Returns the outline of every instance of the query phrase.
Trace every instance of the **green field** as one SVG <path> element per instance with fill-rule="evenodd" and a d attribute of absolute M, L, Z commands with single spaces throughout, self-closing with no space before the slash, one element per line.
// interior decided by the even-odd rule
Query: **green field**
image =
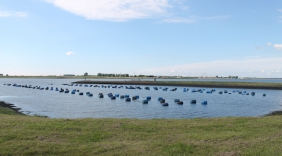
<path fill-rule="evenodd" d="M 282 83 L 272 83 L 252 82 L 210 82 L 206 81 L 202 82 L 194 81 L 155 81 L 157 82 L 151 81 L 97 81 L 94 79 L 90 80 L 82 81 L 73 82 L 73 83 L 84 84 L 100 84 L 119 85 L 141 85 L 160 86 L 173 86 L 192 87 L 200 87 L 219 88 L 231 88 L 258 89 L 265 89 L 278 90 L 282 90 Z"/>
<path fill-rule="evenodd" d="M 16 114 L 11 110 L 0 107 L 0 156 L 13 155 L 88 155 L 170 155 L 218 155 L 222 156 L 243 155 L 274 155 L 272 156 L 281 155 L 282 151 L 281 145 L 282 143 L 282 116 L 274 116 L 251 118 L 224 118 L 202 119 L 155 119 L 149 120 L 127 119 L 52 119 L 40 117 L 34 117 Z"/>

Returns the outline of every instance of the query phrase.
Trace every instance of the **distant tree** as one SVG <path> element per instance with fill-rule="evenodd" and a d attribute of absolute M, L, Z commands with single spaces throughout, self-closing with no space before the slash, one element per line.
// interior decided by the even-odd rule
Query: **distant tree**
<path fill-rule="evenodd" d="M 85 71 L 84 76 L 86 81 L 86 78 L 88 75 L 87 71 L 86 73 Z"/>

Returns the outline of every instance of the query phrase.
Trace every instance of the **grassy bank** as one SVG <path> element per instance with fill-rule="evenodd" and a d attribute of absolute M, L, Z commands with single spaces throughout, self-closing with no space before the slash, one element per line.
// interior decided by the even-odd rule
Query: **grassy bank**
<path fill-rule="evenodd" d="M 145 120 L 129 119 L 50 119 L 46 118 L 25 116 L 10 112 L 6 109 L 0 107 L 0 156 L 11 155 L 224 155 L 228 156 L 235 155 L 281 155 L 282 151 L 281 147 L 282 139 L 282 121 L 281 123 L 282 116 L 274 116 L 255 118 L 230 118 L 196 119 L 169 120 L 161 119 Z"/>
<path fill-rule="evenodd" d="M 123 85 L 141 85 L 160 86 L 175 86 L 194 87 L 200 87 L 219 88 L 235 88 L 264 89 L 269 89 L 282 90 L 282 83 L 269 83 L 249 82 L 206 82 L 186 81 L 155 81 L 157 82 L 151 81 L 102 81 L 89 80 L 85 81 L 81 81 L 75 82 L 72 83 L 85 84 L 104 84 Z"/>

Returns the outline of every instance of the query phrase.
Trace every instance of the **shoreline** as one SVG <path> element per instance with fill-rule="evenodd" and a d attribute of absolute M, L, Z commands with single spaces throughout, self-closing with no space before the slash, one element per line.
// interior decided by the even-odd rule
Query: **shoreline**
<path fill-rule="evenodd" d="M 15 104 L 11 104 L 4 101 L 0 101 L 0 107 L 5 108 L 6 108 L 13 110 L 15 113 L 23 115 L 26 115 L 24 114 L 21 112 L 20 113 L 21 108 L 18 108 L 13 105 Z"/>
<path fill-rule="evenodd" d="M 72 84 L 97 84 L 116 85 L 139 85 L 158 86 L 172 86 L 191 87 L 198 87 L 217 88 L 229 88 L 248 89 L 258 89 L 277 90 L 282 90 L 282 84 L 280 83 L 265 83 L 251 82 L 253 83 L 245 82 L 185 82 L 181 81 L 177 82 L 169 81 L 161 81 L 163 82 L 157 81 L 108 81 L 95 81 L 88 80 L 84 81 L 80 81 L 72 82 Z"/>

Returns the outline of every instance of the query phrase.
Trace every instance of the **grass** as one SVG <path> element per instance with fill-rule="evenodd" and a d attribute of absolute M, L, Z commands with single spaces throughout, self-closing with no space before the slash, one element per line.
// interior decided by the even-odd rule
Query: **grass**
<path fill-rule="evenodd" d="M 281 155 L 282 151 L 281 147 L 282 139 L 282 121 L 281 123 L 282 116 L 273 116 L 253 118 L 224 118 L 202 119 L 155 119 L 149 120 L 127 119 L 52 119 L 14 114 L 7 110 L 0 107 L 0 156 L 17 155 L 220 155 L 224 156 L 235 155 Z"/>
<path fill-rule="evenodd" d="M 13 115 L 15 115 L 20 114 L 15 111 L 9 108 L 4 108 L 0 106 L 0 114 Z"/>
<path fill-rule="evenodd" d="M 206 82 L 190 81 L 155 81 L 157 82 L 151 81 L 102 81 L 89 80 L 85 81 L 81 81 L 75 82 L 72 83 L 87 84 L 106 84 L 125 85 L 141 85 L 160 86 L 178 86 L 197 87 L 201 87 L 220 88 L 241 88 L 260 89 L 273 89 L 282 90 L 282 83 L 272 83 L 252 82 L 212 82 L 204 81 Z"/>
<path fill-rule="evenodd" d="M 173 81 L 175 82 L 162 82 L 165 84 L 170 84 L 187 85 L 191 85 L 204 86 L 219 87 L 217 86 L 224 87 L 231 87 L 236 88 L 236 87 L 257 88 L 261 88 L 265 87 L 272 88 L 278 88 L 282 89 L 282 83 L 271 83 L 253 82 L 186 82 L 177 82 Z"/>

